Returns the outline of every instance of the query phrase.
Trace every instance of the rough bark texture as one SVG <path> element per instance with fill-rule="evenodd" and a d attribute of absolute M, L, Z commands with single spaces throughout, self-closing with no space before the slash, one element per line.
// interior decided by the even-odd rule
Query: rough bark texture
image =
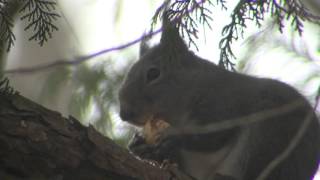
<path fill-rule="evenodd" d="M 168 170 L 137 159 L 126 150 L 117 145 L 109 139 L 100 134 L 92 127 L 84 127 L 78 121 L 71 117 L 67 118 L 63 117 L 58 113 L 47 109 L 15 93 L 0 89 L 0 180 L 12 180 L 25 179 L 35 180 L 39 179 L 62 180 L 98 180 L 113 179 L 117 180 L 126 179 L 159 179 L 163 180 L 170 179 L 190 179 L 177 171 L 172 169 Z"/>

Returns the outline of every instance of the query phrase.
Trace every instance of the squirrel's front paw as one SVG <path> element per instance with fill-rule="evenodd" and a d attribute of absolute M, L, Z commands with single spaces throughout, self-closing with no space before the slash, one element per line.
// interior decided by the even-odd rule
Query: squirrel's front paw
<path fill-rule="evenodd" d="M 162 133 L 160 135 L 157 139 L 157 141 L 155 144 L 155 153 L 158 157 L 162 157 L 163 160 L 168 159 L 169 159 L 172 161 L 174 161 L 176 150 L 179 146 L 180 142 L 179 140 L 179 136 L 175 136 L 170 134 L 169 132 L 171 131 L 168 129 L 169 131 L 165 131 Z"/>
<path fill-rule="evenodd" d="M 135 155 L 143 159 L 153 160 L 159 162 L 157 163 L 161 163 L 163 160 L 163 156 L 157 152 L 157 146 L 153 144 L 147 144 L 145 138 L 137 134 L 135 134 L 135 135 L 131 141 L 130 142 L 128 147 L 131 152 Z"/>
<path fill-rule="evenodd" d="M 139 134 L 135 134 L 134 136 L 129 143 L 128 148 L 132 153 L 142 158 L 146 158 L 144 157 L 147 153 L 148 154 L 153 151 L 154 146 L 152 145 L 147 144 L 144 137 L 140 136 Z"/>

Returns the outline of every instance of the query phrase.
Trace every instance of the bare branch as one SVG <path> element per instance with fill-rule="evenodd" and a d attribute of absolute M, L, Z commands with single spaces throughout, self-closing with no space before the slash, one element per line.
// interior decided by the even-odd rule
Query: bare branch
<path fill-rule="evenodd" d="M 301 139 L 304 135 L 307 129 L 312 121 L 313 117 L 314 117 L 314 113 L 313 113 L 317 107 L 319 103 L 319 97 L 316 98 L 316 103 L 314 106 L 314 107 L 308 114 L 305 118 L 301 126 L 284 151 L 278 155 L 275 159 L 268 164 L 268 165 L 262 172 L 258 177 L 257 180 L 265 180 L 276 167 L 286 159 L 297 146 Z"/>
<path fill-rule="evenodd" d="M 162 31 L 162 29 L 160 28 L 156 30 L 152 30 L 148 33 L 136 39 L 125 44 L 114 47 L 99 51 L 95 53 L 83 56 L 78 57 L 72 60 L 60 59 L 62 60 L 57 60 L 51 63 L 48 63 L 31 67 L 13 69 L 5 70 L 4 72 L 5 74 L 32 73 L 44 70 L 51 68 L 62 66 L 68 66 L 77 65 L 93 58 L 113 51 L 121 50 L 137 43 L 141 41 L 146 37 L 150 37 Z M 178 22 L 194 10 L 194 9 L 199 6 L 193 6 L 193 8 L 189 9 L 187 9 L 180 14 L 172 16 L 172 21 Z M 162 4 L 158 9 L 156 13 L 159 17 L 162 13 L 162 10 L 165 6 L 165 4 Z M 157 18 L 155 15 L 153 18 L 155 22 Z M 188 22 L 194 25 L 192 21 Z"/>
<path fill-rule="evenodd" d="M 149 33 L 138 38 L 125 44 L 110 48 L 102 50 L 92 54 L 81 56 L 78 57 L 72 60 L 60 59 L 62 60 L 57 60 L 51 63 L 42 64 L 30 67 L 19 68 L 6 70 L 3 72 L 6 74 L 18 74 L 33 73 L 42 71 L 48 69 L 61 66 L 69 66 L 78 65 L 93 58 L 110 52 L 124 49 L 135 44 L 139 42 L 146 36 L 151 36 L 156 34 L 162 31 L 161 27 L 160 29 L 157 30 Z"/>
<path fill-rule="evenodd" d="M 305 105 L 304 101 L 300 99 L 283 105 L 262 111 L 250 114 L 246 116 L 240 117 L 233 119 L 226 120 L 216 123 L 211 124 L 204 127 L 202 126 L 195 126 L 193 125 L 192 127 L 186 126 L 180 129 L 175 129 L 175 131 L 174 132 L 170 132 L 170 135 L 174 135 L 179 134 L 179 135 L 206 134 L 230 129 L 244 125 L 247 125 L 252 123 L 256 123 L 270 119 L 270 118 L 285 114 Z"/>
<path fill-rule="evenodd" d="M 0 100 L 1 104 L 0 115 L 0 141 L 3 145 L 0 149 L 2 162 L 1 163 L 0 178 L 13 180 L 24 179 L 57 179 L 75 179 L 79 180 L 96 179 L 139 180 L 137 179 L 158 180 L 167 180 L 171 179 L 182 180 L 190 180 L 192 179 L 174 167 L 162 167 L 157 164 L 141 160 L 137 158 L 127 150 L 117 145 L 110 139 L 100 134 L 91 126 L 85 127 L 72 117 L 64 118 L 58 113 L 45 108 L 23 97 L 16 93 L 12 93 L 7 80 L 0 80 Z M 7 170 L 12 168 L 13 171 Z"/>
<path fill-rule="evenodd" d="M 249 20 L 254 21 L 258 27 L 260 27 L 266 13 L 269 12 L 276 18 L 281 33 L 284 26 L 283 21 L 286 18 L 292 18 L 292 23 L 296 28 L 299 33 L 302 33 L 303 21 L 307 20 L 313 22 L 319 22 L 320 18 L 314 15 L 313 15 L 294 0 L 291 0 L 287 2 L 274 0 L 270 0 L 264 1 L 260 0 L 256 1 L 241 0 L 234 9 L 231 18 L 231 22 L 223 28 L 222 33 L 223 37 L 219 44 L 220 50 L 220 58 L 219 65 L 227 69 L 235 70 L 235 64 L 230 60 L 236 58 L 231 46 L 232 42 L 242 38 L 246 27 L 246 21 Z M 151 29 L 153 34 L 148 34 L 145 36 L 151 36 L 160 32 L 161 29 L 154 31 L 153 30 L 155 24 L 162 15 L 164 11 L 168 11 L 171 20 L 176 22 L 181 34 L 188 39 L 189 45 L 193 44 L 197 48 L 194 38 L 197 38 L 198 29 L 198 22 L 210 28 L 211 15 L 211 11 L 203 5 L 207 2 L 209 6 L 213 6 L 213 3 L 209 0 L 203 0 L 199 1 L 193 0 L 189 1 L 181 0 L 171 3 L 171 0 L 165 0 L 163 4 L 158 8 L 153 18 Z M 33 28 L 37 29 L 43 23 L 47 25 L 36 32 L 30 39 L 39 40 L 39 44 L 43 44 L 47 39 L 51 37 L 51 32 L 58 29 L 52 22 L 54 20 L 59 16 L 54 13 L 44 13 L 43 9 L 48 10 L 56 5 L 50 1 L 38 0 L 28 0 L 23 9 L 23 11 L 27 9 L 32 11 L 21 18 L 26 19 L 32 22 L 25 28 L 28 29 Z M 22 68 L 7 70 L 4 72 L 8 74 L 15 73 L 29 73 L 54 67 L 63 66 L 76 65 L 103 54 L 113 51 L 123 49 L 139 42 L 144 38 L 142 37 L 120 46 L 107 49 L 88 55 L 78 57 L 72 60 L 61 59 L 54 62 L 40 65 L 28 68 Z M 222 10 L 226 8 L 224 0 L 217 0 L 215 4 L 220 4 Z M 32 12 L 43 14 L 42 17 L 34 17 Z M 196 15 L 196 19 L 193 19 L 192 15 Z M 38 5 L 31 4 L 36 2 L 40 4 Z"/>

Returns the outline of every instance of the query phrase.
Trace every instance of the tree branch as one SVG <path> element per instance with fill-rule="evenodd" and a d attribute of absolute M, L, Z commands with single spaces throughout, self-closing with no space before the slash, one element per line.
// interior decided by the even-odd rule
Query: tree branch
<path fill-rule="evenodd" d="M 35 103 L 4 87 L 0 91 L 0 170 L 0 179 L 8 179 L 12 180 L 25 179 L 51 179 L 104 180 L 109 178 L 118 180 L 125 179 L 141 179 L 168 180 L 172 178 L 180 179 L 174 176 L 180 176 L 187 180 L 190 179 L 178 171 L 173 174 L 171 170 L 162 168 L 149 162 L 141 161 L 106 137 L 102 136 L 91 126 L 87 128 L 81 125 L 78 121 L 71 117 L 67 118 L 62 117 L 59 113 L 47 109 Z M 2 82 L 1 86 L 5 85 Z"/>
<path fill-rule="evenodd" d="M 72 60 L 62 59 L 54 61 L 54 62 L 37 65 L 30 67 L 25 67 L 12 69 L 6 70 L 3 72 L 6 74 L 17 74 L 34 73 L 38 72 L 52 68 L 62 66 L 67 66 L 78 65 L 93 58 L 110 52 L 115 51 L 121 50 L 131 46 L 139 42 L 146 36 L 152 36 L 162 31 L 161 27 L 160 29 L 157 30 L 149 33 L 138 38 L 125 44 L 106 49 L 93 53 L 88 55 L 80 56 Z"/>

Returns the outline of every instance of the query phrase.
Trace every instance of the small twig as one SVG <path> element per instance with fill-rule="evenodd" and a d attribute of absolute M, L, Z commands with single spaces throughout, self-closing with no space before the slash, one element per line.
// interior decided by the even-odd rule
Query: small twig
<path fill-rule="evenodd" d="M 319 103 L 319 99 L 317 96 L 316 101 L 313 110 L 310 111 L 304 120 L 301 126 L 284 151 L 278 155 L 275 159 L 271 161 L 268 165 L 262 172 L 258 177 L 257 180 L 265 180 L 276 167 L 286 159 L 297 146 L 300 141 L 303 137 L 313 118 L 315 114 L 313 112 L 317 107 Z"/>
<path fill-rule="evenodd" d="M 92 54 L 81 56 L 78 57 L 72 60 L 61 59 L 53 62 L 49 63 L 42 64 L 31 67 L 26 67 L 13 69 L 5 70 L 4 73 L 7 74 L 18 74 L 33 73 L 42 71 L 47 69 L 61 66 L 65 66 L 78 65 L 86 61 L 98 56 L 114 51 L 122 50 L 123 49 L 133 45 L 139 42 L 146 36 L 151 36 L 156 34 L 162 31 L 161 27 L 158 30 L 151 32 L 125 44 L 110 48 L 102 50 Z"/>
<path fill-rule="evenodd" d="M 273 117 L 285 114 L 294 110 L 304 105 L 304 101 L 300 100 L 296 100 L 289 103 L 273 108 L 265 110 L 250 114 L 246 116 L 236 118 L 222 121 L 217 123 L 213 123 L 204 127 L 202 126 L 187 126 L 177 129 L 176 128 L 174 132 L 170 132 L 170 135 L 177 135 L 175 134 L 184 135 L 188 135 L 199 134 L 197 135 L 212 133 L 226 130 L 241 126 L 259 122 L 267 120 Z"/>
<path fill-rule="evenodd" d="M 32 66 L 34 67 L 28 67 L 18 68 L 6 70 L 3 72 L 6 74 L 19 74 L 32 73 L 42 71 L 51 68 L 62 66 L 66 66 L 79 65 L 79 64 L 98 56 L 114 51 L 121 50 L 133 45 L 141 41 L 146 37 L 150 37 L 161 32 L 163 28 L 159 28 L 159 29 L 151 31 L 148 33 L 136 39 L 125 44 L 110 48 L 99 51 L 95 53 L 83 56 L 80 56 L 72 60 L 61 59 L 50 63 L 48 63 Z M 187 9 L 184 13 L 179 14 L 172 19 L 172 21 L 176 22 L 181 21 L 181 19 L 188 15 L 194 10 L 198 7 L 193 6 L 191 9 Z M 155 15 L 159 15 L 163 12 L 162 11 L 166 4 L 163 4 L 158 9 Z M 158 18 L 154 15 L 153 19 L 154 21 Z M 170 1 L 165 1 L 165 3 L 168 3 Z M 202 1 L 198 3 L 202 3 L 205 1 Z"/>

